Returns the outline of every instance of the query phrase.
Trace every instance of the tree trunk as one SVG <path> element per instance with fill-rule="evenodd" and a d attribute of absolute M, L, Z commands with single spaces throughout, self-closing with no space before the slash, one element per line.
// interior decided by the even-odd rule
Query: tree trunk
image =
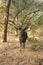
<path fill-rule="evenodd" d="M 11 2 L 11 0 L 7 0 L 5 13 L 4 18 L 5 19 L 4 24 L 4 36 L 3 34 L 4 37 L 3 42 L 7 42 L 7 32 L 8 22 L 9 14 L 9 10 Z"/>

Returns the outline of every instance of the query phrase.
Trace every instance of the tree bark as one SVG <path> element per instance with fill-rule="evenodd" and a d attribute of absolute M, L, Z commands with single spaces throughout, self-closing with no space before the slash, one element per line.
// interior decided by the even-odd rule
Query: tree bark
<path fill-rule="evenodd" d="M 4 36 L 3 41 L 3 42 L 7 42 L 7 30 L 8 24 L 9 12 L 11 1 L 12 0 L 7 0 L 5 13 L 4 18 L 5 22 L 4 20 L 4 33 L 3 38 Z"/>

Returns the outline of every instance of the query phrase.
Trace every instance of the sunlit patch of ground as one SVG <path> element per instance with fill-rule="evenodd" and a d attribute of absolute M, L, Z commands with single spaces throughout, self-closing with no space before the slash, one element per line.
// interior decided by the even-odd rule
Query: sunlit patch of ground
<path fill-rule="evenodd" d="M 21 49 L 20 51 L 20 45 L 18 40 L 15 40 L 14 36 L 13 35 L 9 35 L 11 36 L 8 36 L 8 40 L 7 43 L 3 43 L 2 40 L 1 35 L 0 38 L 0 65 L 43 65 L 43 44 L 39 43 L 41 44 L 36 44 L 38 43 L 34 44 L 30 44 L 28 41 L 26 44 L 26 48 L 25 49 Z M 17 39 L 17 38 L 16 37 L 16 39 Z"/>

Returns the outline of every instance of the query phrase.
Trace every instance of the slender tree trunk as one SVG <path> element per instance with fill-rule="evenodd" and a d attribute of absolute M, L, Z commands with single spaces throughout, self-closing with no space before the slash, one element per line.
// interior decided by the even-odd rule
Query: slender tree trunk
<path fill-rule="evenodd" d="M 9 10 L 11 2 L 11 0 L 7 0 L 5 13 L 4 18 L 5 19 L 4 24 L 4 36 L 3 34 L 4 37 L 3 42 L 7 42 L 7 32 L 8 22 L 9 14 Z"/>
<path fill-rule="evenodd" d="M 16 25 L 18 22 L 18 15 L 15 19 Z M 16 32 L 15 30 L 16 33 L 15 36 L 18 36 L 18 30 L 16 28 Z"/>

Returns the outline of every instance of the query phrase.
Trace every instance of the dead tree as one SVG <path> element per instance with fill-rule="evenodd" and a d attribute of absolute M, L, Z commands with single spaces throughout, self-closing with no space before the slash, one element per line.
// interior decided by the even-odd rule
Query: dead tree
<path fill-rule="evenodd" d="M 4 24 L 4 36 L 3 34 L 4 39 L 3 42 L 6 42 L 7 40 L 7 32 L 8 22 L 9 14 L 9 10 L 11 2 L 11 0 L 7 0 L 5 12 L 4 19 L 5 19 Z"/>

